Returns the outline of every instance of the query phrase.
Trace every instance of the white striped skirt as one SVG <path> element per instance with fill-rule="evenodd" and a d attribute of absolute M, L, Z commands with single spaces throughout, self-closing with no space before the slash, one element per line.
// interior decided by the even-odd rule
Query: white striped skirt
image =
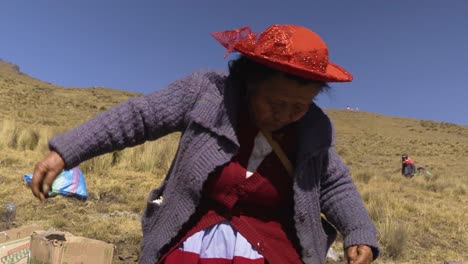
<path fill-rule="evenodd" d="M 246 238 L 232 227 L 228 221 L 224 221 L 207 228 L 194 234 L 185 240 L 175 251 L 170 253 L 164 263 L 205 264 L 264 264 L 266 259 L 248 242 Z"/>

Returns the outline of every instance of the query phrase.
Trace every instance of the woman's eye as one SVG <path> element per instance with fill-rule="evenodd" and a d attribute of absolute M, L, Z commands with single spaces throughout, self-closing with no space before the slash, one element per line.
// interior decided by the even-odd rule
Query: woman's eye
<path fill-rule="evenodd" d="M 299 113 L 303 111 L 304 111 L 304 107 L 303 106 L 295 105 L 293 109 L 295 113 Z"/>
<path fill-rule="evenodd" d="M 275 110 L 280 110 L 280 109 L 283 105 L 284 104 L 278 103 L 271 103 L 272 108 Z"/>

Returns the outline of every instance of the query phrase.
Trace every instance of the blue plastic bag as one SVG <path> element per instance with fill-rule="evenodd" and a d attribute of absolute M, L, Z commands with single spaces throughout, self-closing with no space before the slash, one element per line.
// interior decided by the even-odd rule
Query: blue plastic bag
<path fill-rule="evenodd" d="M 87 199 L 88 195 L 84 177 L 82 171 L 77 167 L 70 170 L 65 170 L 60 173 L 57 177 L 52 184 L 51 191 L 49 191 L 48 196 L 51 197 L 58 195 L 71 196 L 76 197 L 82 199 Z M 27 174 L 23 176 L 23 177 L 30 186 L 32 179 L 32 174 Z"/>

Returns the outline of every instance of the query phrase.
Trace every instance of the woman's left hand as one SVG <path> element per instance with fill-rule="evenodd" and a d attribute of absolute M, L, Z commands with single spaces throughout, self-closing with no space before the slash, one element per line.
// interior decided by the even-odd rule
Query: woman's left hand
<path fill-rule="evenodd" d="M 356 246 L 351 246 L 346 249 L 346 255 L 347 263 L 350 264 L 368 264 L 372 262 L 373 260 L 373 255 L 372 251 L 370 247 L 366 245 L 354 245 Z"/>

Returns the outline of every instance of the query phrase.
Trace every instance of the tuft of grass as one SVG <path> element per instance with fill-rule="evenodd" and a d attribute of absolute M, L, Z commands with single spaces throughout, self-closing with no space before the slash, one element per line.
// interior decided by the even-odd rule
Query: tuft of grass
<path fill-rule="evenodd" d="M 393 260 L 397 260 L 403 258 L 409 237 L 408 233 L 408 229 L 406 225 L 402 222 L 394 219 L 388 216 L 383 223 L 379 226 L 380 234 L 380 241 L 384 248 L 384 254 Z"/>
<path fill-rule="evenodd" d="M 145 144 L 124 150 L 119 156 L 115 165 L 120 168 L 130 168 L 138 171 L 156 173 L 163 171 L 167 171 L 169 168 L 177 149 L 178 144 L 177 141 L 180 135 L 178 134 L 173 134 L 162 138 L 155 142 L 148 142 Z"/>
<path fill-rule="evenodd" d="M 387 202 L 383 199 L 377 194 L 372 194 L 367 193 L 364 199 L 368 200 L 367 206 L 369 214 L 371 218 L 374 222 L 378 222 L 385 218 L 386 216 L 386 212 Z"/>
<path fill-rule="evenodd" d="M 177 144 L 176 140 L 180 137 L 177 133 L 163 138 L 155 142 L 148 142 L 142 145 L 137 146 L 120 151 L 110 153 L 96 157 L 81 164 L 80 167 L 84 173 L 109 174 L 109 169 L 114 168 L 137 171 L 142 172 L 157 173 L 168 170 L 177 149 Z"/>
<path fill-rule="evenodd" d="M 463 186 L 456 186 L 458 187 L 454 190 L 454 194 L 458 196 L 462 196 L 467 195 L 467 192 L 465 187 Z"/>
<path fill-rule="evenodd" d="M 52 137 L 56 132 L 53 128 L 49 127 L 42 127 L 44 128 L 40 128 L 38 133 L 39 135 L 36 151 L 43 155 L 44 155 L 49 151 L 48 144 L 49 139 L 52 138 Z"/>
<path fill-rule="evenodd" d="M 0 147 L 7 147 L 15 149 L 17 147 L 18 135 L 19 133 L 18 128 L 15 121 L 7 120 L 3 120 L 1 124 L 0 131 Z"/>
<path fill-rule="evenodd" d="M 372 177 L 372 173 L 368 171 L 364 171 L 366 172 L 360 172 L 356 174 L 354 178 L 359 182 L 366 183 L 364 184 L 368 184 Z"/>
<path fill-rule="evenodd" d="M 23 129 L 18 133 L 17 144 L 17 149 L 22 151 L 27 150 L 35 150 L 38 145 L 40 136 L 39 133 L 33 130 L 29 129 Z"/>
<path fill-rule="evenodd" d="M 80 169 L 81 169 L 83 173 L 87 174 L 89 173 L 104 174 L 110 175 L 109 169 L 112 167 L 113 154 L 112 153 L 108 153 L 94 158 L 86 161 L 81 164 L 80 165 Z"/>

